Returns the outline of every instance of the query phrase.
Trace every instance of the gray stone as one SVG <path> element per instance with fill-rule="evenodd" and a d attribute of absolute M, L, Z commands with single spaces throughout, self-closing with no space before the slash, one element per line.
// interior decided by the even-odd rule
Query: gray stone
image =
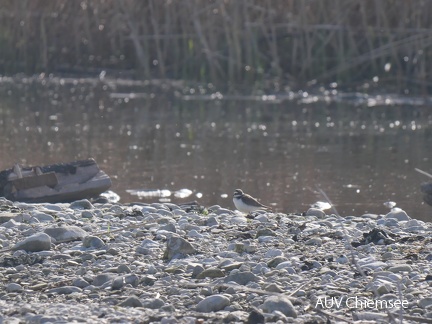
<path fill-rule="evenodd" d="M 215 217 L 213 216 L 212 216 L 208 218 L 207 219 L 205 223 L 205 225 L 211 227 L 211 226 L 215 226 L 219 225 L 219 223 Z"/>
<path fill-rule="evenodd" d="M 18 222 L 25 223 L 35 223 L 40 222 L 37 219 L 33 218 L 30 214 L 26 213 L 20 213 L 12 220 L 14 220 Z"/>
<path fill-rule="evenodd" d="M 55 212 L 61 211 L 63 210 L 61 206 L 57 204 L 51 204 L 47 203 L 43 205 L 45 207 L 42 209 L 50 211 L 57 211 Z"/>
<path fill-rule="evenodd" d="M 322 239 L 318 237 L 313 237 L 309 239 L 303 244 L 308 245 L 312 245 L 321 246 L 322 244 Z"/>
<path fill-rule="evenodd" d="M 264 290 L 272 292 L 281 293 L 285 292 L 284 291 L 280 286 L 274 283 L 272 283 L 264 287 Z"/>
<path fill-rule="evenodd" d="M 174 214 L 170 211 L 165 209 L 157 209 L 156 213 L 160 215 L 167 216 L 171 218 L 173 215 Z"/>
<path fill-rule="evenodd" d="M 174 313 L 176 310 L 174 306 L 170 304 L 167 304 L 163 306 L 159 309 L 162 311 L 170 313 Z M 173 321 L 170 323 L 178 323 L 177 319 L 174 316 L 172 319 Z M 163 324 L 163 318 L 161 321 L 161 324 Z M 195 323 L 197 322 L 192 322 Z M 184 320 L 184 317 L 183 318 Z"/>
<path fill-rule="evenodd" d="M 215 312 L 223 309 L 230 304 L 230 299 L 227 297 L 223 295 L 213 295 L 207 297 L 198 303 L 196 307 L 196 311 L 198 312 L 202 312 L 206 313 L 211 312 Z"/>
<path fill-rule="evenodd" d="M 17 243 L 13 246 L 12 250 L 16 251 L 17 250 L 24 250 L 28 252 L 34 252 L 50 250 L 51 248 L 51 240 L 50 236 L 44 233 L 38 233 L 29 237 L 24 240 Z"/>
<path fill-rule="evenodd" d="M 242 262 L 235 262 L 233 263 L 229 262 L 231 263 L 226 263 L 222 265 L 220 265 L 221 268 L 227 272 L 229 272 L 235 269 L 239 269 L 243 264 Z"/>
<path fill-rule="evenodd" d="M 273 258 L 279 256 L 283 256 L 283 251 L 279 249 L 271 249 L 267 251 L 264 256 L 266 258 Z"/>
<path fill-rule="evenodd" d="M 171 203 L 165 202 L 163 205 L 170 210 L 171 210 L 171 211 L 180 209 L 181 208 L 177 205 L 173 203 Z"/>
<path fill-rule="evenodd" d="M 230 215 L 234 215 L 235 213 L 232 211 L 228 209 L 223 208 L 219 208 L 219 209 L 213 211 L 214 214 L 219 215 L 226 214 Z"/>
<path fill-rule="evenodd" d="M 239 242 L 234 244 L 234 252 L 236 252 L 240 254 L 243 253 L 255 253 L 257 249 L 257 245 L 253 244 L 251 244 L 248 242 L 242 243 L 244 242 Z"/>
<path fill-rule="evenodd" d="M 86 219 L 90 219 L 94 217 L 93 213 L 87 210 L 85 210 L 81 213 L 81 217 Z"/>
<path fill-rule="evenodd" d="M 254 219 L 254 221 L 258 221 L 262 223 L 266 223 L 270 221 L 269 220 L 267 216 L 264 214 L 263 214 L 256 216 Z"/>
<path fill-rule="evenodd" d="M 209 207 L 208 206 L 208 210 L 210 213 L 215 211 L 221 208 L 221 206 L 219 205 L 213 205 Z"/>
<path fill-rule="evenodd" d="M 278 256 L 274 258 L 267 263 L 267 266 L 270 268 L 274 268 L 279 264 L 283 262 L 287 261 L 287 258 L 286 258 L 282 256 Z"/>
<path fill-rule="evenodd" d="M 138 297 L 134 296 L 131 296 L 122 302 L 118 304 L 118 306 L 125 307 L 143 307 L 143 304 Z"/>
<path fill-rule="evenodd" d="M 262 310 L 266 313 L 271 313 L 275 311 L 279 311 L 285 315 L 285 316 L 290 317 L 296 318 L 297 317 L 297 313 L 294 307 L 291 302 L 287 297 L 283 296 L 271 296 L 266 298 L 266 299 L 261 307 Z"/>
<path fill-rule="evenodd" d="M 82 289 L 78 287 L 72 286 L 62 286 L 64 287 L 59 287 L 48 290 L 48 293 L 65 294 L 70 294 L 76 292 L 82 292 Z"/>
<path fill-rule="evenodd" d="M 170 223 L 169 223 L 165 225 L 164 225 L 159 228 L 159 230 L 164 230 L 169 232 L 176 233 L 176 228 L 174 224 Z"/>
<path fill-rule="evenodd" d="M 113 282 L 112 280 L 111 289 L 114 290 L 118 290 L 122 288 L 125 284 L 125 280 L 124 276 L 117 276 L 119 277 L 114 278 Z"/>
<path fill-rule="evenodd" d="M 277 270 L 285 269 L 289 267 L 292 267 L 293 265 L 291 261 L 285 261 L 280 263 L 274 268 Z"/>
<path fill-rule="evenodd" d="M 432 297 L 428 297 L 420 299 L 418 303 L 419 307 L 424 308 L 426 308 L 432 305 Z"/>
<path fill-rule="evenodd" d="M 384 295 L 390 293 L 392 291 L 392 287 L 388 284 L 381 284 L 383 285 L 378 285 L 376 288 L 376 292 L 380 295 Z"/>
<path fill-rule="evenodd" d="M 76 240 L 80 240 L 89 234 L 86 231 L 79 227 L 75 226 L 63 226 L 61 227 L 55 227 L 45 228 L 44 232 L 57 241 L 65 241 L 69 240 L 71 241 Z"/>
<path fill-rule="evenodd" d="M 6 287 L 6 291 L 10 293 L 13 292 L 21 292 L 23 291 L 23 287 L 19 284 L 15 283 L 9 283 Z"/>
<path fill-rule="evenodd" d="M 158 298 L 155 298 L 153 299 L 144 300 L 143 302 L 143 306 L 144 308 L 155 309 L 159 309 L 165 305 L 165 303 L 162 299 Z"/>
<path fill-rule="evenodd" d="M 124 276 L 124 280 L 126 285 L 130 284 L 131 285 L 134 287 L 137 287 L 140 281 L 140 278 L 135 274 L 129 274 Z"/>
<path fill-rule="evenodd" d="M 410 272 L 412 271 L 412 267 L 410 265 L 406 264 L 401 264 L 399 265 L 393 266 L 388 268 L 387 270 L 394 273 L 401 272 Z"/>
<path fill-rule="evenodd" d="M 192 274 L 192 278 L 197 278 L 198 275 L 206 269 L 200 265 L 196 265 L 193 269 Z"/>
<path fill-rule="evenodd" d="M 86 248 L 94 248 L 98 249 L 104 247 L 105 245 L 105 243 L 99 237 L 90 235 L 89 236 L 85 236 L 83 239 L 83 246 Z"/>
<path fill-rule="evenodd" d="M 154 213 L 158 210 L 156 208 L 149 206 L 144 206 L 141 210 L 142 213 L 145 214 L 150 213 Z"/>
<path fill-rule="evenodd" d="M 154 249 L 159 248 L 159 243 L 149 239 L 144 239 L 141 243 L 141 247 L 150 249 Z"/>
<path fill-rule="evenodd" d="M 259 237 L 258 238 L 258 243 L 269 243 L 277 241 L 277 238 L 274 236 L 261 236 Z"/>
<path fill-rule="evenodd" d="M 244 216 L 240 215 L 235 215 L 237 216 L 233 216 L 230 218 L 230 222 L 233 224 L 240 225 L 244 225 L 248 223 L 248 219 Z"/>
<path fill-rule="evenodd" d="M 212 287 L 210 287 L 206 286 L 208 287 L 204 287 L 199 291 L 200 295 L 207 296 L 205 297 L 210 296 L 214 294 L 214 291 Z"/>
<path fill-rule="evenodd" d="M 32 217 L 36 219 L 40 222 L 53 222 L 55 220 L 54 217 L 48 214 L 41 212 L 33 212 L 32 215 Z"/>
<path fill-rule="evenodd" d="M 387 265 L 387 264 L 381 261 L 378 261 L 371 258 L 366 258 L 358 260 L 358 264 L 363 267 L 371 269 L 385 268 Z"/>
<path fill-rule="evenodd" d="M 164 253 L 164 259 L 170 260 L 174 258 L 175 257 L 182 257 L 189 254 L 194 254 L 198 252 L 192 245 L 192 244 L 187 241 L 179 236 L 173 235 L 167 239 L 167 247 Z"/>
<path fill-rule="evenodd" d="M 191 230 L 187 233 L 187 235 L 188 237 L 193 238 L 201 238 L 204 236 L 197 231 L 198 230 L 193 229 Z"/>
<path fill-rule="evenodd" d="M 353 318 L 356 323 L 363 323 L 361 322 L 368 323 L 387 323 L 389 322 L 388 317 L 388 315 L 384 313 L 379 313 L 373 312 L 364 311 L 360 312 L 353 312 Z"/>
<path fill-rule="evenodd" d="M 232 281 L 237 283 L 241 285 L 245 285 L 249 283 L 250 282 L 256 282 L 258 281 L 258 277 L 254 274 L 253 273 L 248 271 L 242 272 L 243 271 L 238 271 L 237 273 L 231 274 L 224 279 L 224 282 L 228 283 L 228 282 Z"/>
<path fill-rule="evenodd" d="M 147 275 L 143 277 L 141 281 L 145 286 L 150 286 L 154 285 L 154 284 L 157 280 L 157 278 L 155 276 L 151 275 Z"/>
<path fill-rule="evenodd" d="M 13 206 L 14 204 L 13 202 L 9 200 L 4 197 L 0 197 L 0 205 L 5 206 Z"/>
<path fill-rule="evenodd" d="M 273 230 L 266 228 L 260 228 L 262 229 L 258 229 L 256 234 L 255 238 L 257 238 L 261 236 L 276 236 L 276 234 Z"/>
<path fill-rule="evenodd" d="M 19 223 L 13 219 L 11 219 L 7 221 L 0 225 L 1 227 L 8 228 L 12 228 L 16 227 L 20 225 L 20 223 Z"/>
<path fill-rule="evenodd" d="M 81 199 L 83 200 L 78 200 L 71 203 L 70 206 L 71 209 L 94 209 L 94 207 L 90 202 L 90 201 L 86 199 Z"/>
<path fill-rule="evenodd" d="M 325 212 L 320 209 L 316 208 L 309 208 L 306 213 L 306 216 L 314 216 L 318 218 L 319 219 L 325 218 L 326 216 Z"/>
<path fill-rule="evenodd" d="M 197 279 L 211 278 L 224 277 L 225 275 L 225 273 L 221 270 L 217 268 L 208 268 L 197 275 L 196 278 Z"/>
<path fill-rule="evenodd" d="M 114 274 L 110 274 L 106 273 L 104 274 L 100 274 L 96 276 L 93 280 L 92 284 L 95 286 L 101 286 L 107 282 L 114 279 L 115 275 Z"/>
<path fill-rule="evenodd" d="M 398 227 L 399 225 L 399 221 L 395 218 L 384 218 L 377 221 L 377 225 L 380 225 L 388 227 Z"/>
<path fill-rule="evenodd" d="M 252 308 L 251 312 L 250 312 L 246 323 L 251 324 L 258 324 L 265 323 L 265 318 L 261 311 L 255 308 Z"/>
<path fill-rule="evenodd" d="M 6 223 L 7 222 L 15 218 L 18 214 L 15 213 L 3 212 L 1 213 L 0 214 L 0 224 Z"/>
<path fill-rule="evenodd" d="M 346 258 L 348 257 L 344 255 L 340 255 L 335 261 L 338 263 L 343 264 L 345 264 L 349 262 L 348 258 Z"/>
<path fill-rule="evenodd" d="M 84 279 L 80 277 L 77 278 L 76 278 L 72 281 L 72 285 L 80 288 L 84 288 L 90 285 L 89 282 Z"/>
<path fill-rule="evenodd" d="M 125 264 L 122 264 L 117 267 L 117 273 L 131 273 L 131 271 L 130 267 Z"/>

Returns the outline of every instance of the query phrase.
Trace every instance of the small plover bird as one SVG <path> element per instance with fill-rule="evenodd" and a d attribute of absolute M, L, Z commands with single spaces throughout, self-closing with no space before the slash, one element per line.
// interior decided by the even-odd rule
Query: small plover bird
<path fill-rule="evenodd" d="M 236 189 L 233 196 L 233 201 L 235 206 L 240 212 L 249 214 L 250 213 L 259 210 L 270 210 L 271 208 L 264 205 L 258 202 L 256 199 L 249 195 L 244 193 L 241 189 Z"/>

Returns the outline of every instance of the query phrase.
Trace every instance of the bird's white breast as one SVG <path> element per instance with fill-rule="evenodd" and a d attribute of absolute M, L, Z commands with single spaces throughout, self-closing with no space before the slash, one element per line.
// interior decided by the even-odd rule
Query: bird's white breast
<path fill-rule="evenodd" d="M 263 208 L 261 207 L 254 206 L 248 205 L 243 202 L 241 198 L 233 198 L 233 202 L 235 206 L 237 209 L 238 210 L 243 213 L 249 213 L 258 210 L 263 210 Z"/>

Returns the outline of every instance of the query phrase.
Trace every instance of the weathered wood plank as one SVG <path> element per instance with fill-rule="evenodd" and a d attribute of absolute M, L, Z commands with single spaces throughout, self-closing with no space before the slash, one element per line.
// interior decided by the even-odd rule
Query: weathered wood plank
<path fill-rule="evenodd" d="M 22 190 L 37 187 L 43 186 L 54 187 L 58 184 L 58 180 L 56 175 L 55 172 L 48 172 L 50 173 L 40 174 L 42 175 L 29 176 L 21 178 L 17 178 L 13 180 L 10 181 L 12 185 L 17 189 L 15 190 Z"/>

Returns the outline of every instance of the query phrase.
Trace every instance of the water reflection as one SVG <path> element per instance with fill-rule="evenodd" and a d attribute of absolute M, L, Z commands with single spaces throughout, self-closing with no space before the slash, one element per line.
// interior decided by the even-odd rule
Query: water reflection
<path fill-rule="evenodd" d="M 122 202 L 143 201 L 158 201 L 159 197 L 132 195 L 126 190 L 138 192 L 168 191 L 173 194 L 185 188 L 193 192 L 188 196 L 171 194 L 168 199 L 173 202 L 196 200 L 207 206 L 215 204 L 233 208 L 231 199 L 234 188 L 242 188 L 277 211 L 290 212 L 304 211 L 313 203 L 324 198 L 317 192 L 317 186 L 323 189 L 343 215 L 360 215 L 366 212 L 386 213 L 389 209 L 382 204 L 387 201 L 394 201 L 413 217 L 430 221 L 431 207 L 423 204 L 419 184 L 426 179 L 414 171 L 416 167 L 427 171 L 431 170 L 431 154 L 430 146 L 432 117 L 428 106 L 374 106 L 315 100 L 307 105 L 285 100 L 203 100 L 184 100 L 183 96 L 175 95 L 176 89 L 155 88 L 152 84 L 128 83 L 60 79 L 53 81 L 4 82 L 0 84 L 1 144 L 2 155 L 0 168 L 5 169 L 17 162 L 34 165 L 62 162 L 93 157 L 113 179 L 112 190 L 120 195 Z M 140 95 L 121 96 L 125 93 L 135 93 Z"/>

